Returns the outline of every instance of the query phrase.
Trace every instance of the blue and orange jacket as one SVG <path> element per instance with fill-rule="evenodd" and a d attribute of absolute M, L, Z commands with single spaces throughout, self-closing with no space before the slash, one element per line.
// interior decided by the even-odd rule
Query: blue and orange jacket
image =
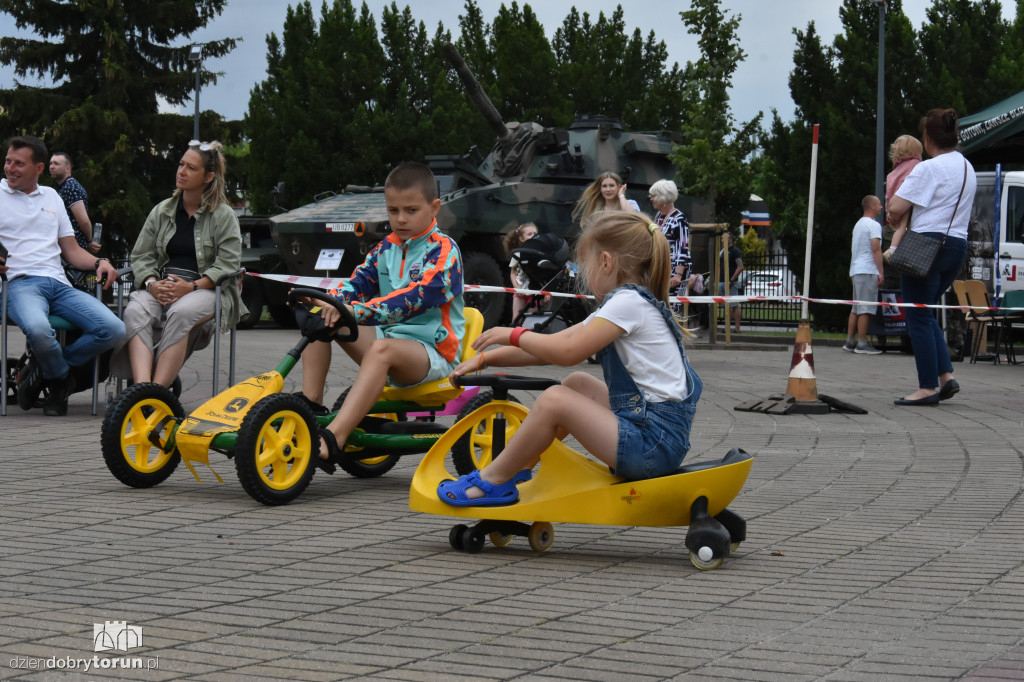
<path fill-rule="evenodd" d="M 460 252 L 454 240 L 439 231 L 435 220 L 426 231 L 403 242 L 394 233 L 390 234 L 369 252 L 364 262 L 355 269 L 343 286 L 330 292 L 351 304 L 358 324 L 382 327 L 386 337 L 413 339 L 435 347 L 448 362 L 456 362 L 464 332 L 463 269 Z"/>

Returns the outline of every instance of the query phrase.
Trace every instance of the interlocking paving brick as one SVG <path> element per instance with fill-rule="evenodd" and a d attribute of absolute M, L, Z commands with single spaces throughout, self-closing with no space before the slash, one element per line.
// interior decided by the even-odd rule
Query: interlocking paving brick
<path fill-rule="evenodd" d="M 629 528 L 556 524 L 554 546 L 545 554 L 534 553 L 523 539 L 473 555 L 450 549 L 447 534 L 454 520 L 408 511 L 408 489 L 420 456 L 407 457 L 379 480 L 317 473 L 305 494 L 285 507 L 264 507 L 250 500 L 236 480 L 233 462 L 213 452 L 210 462 L 225 482 L 200 469 L 201 484 L 182 466 L 162 485 L 135 491 L 112 478 L 99 455 L 100 417 L 89 416 L 88 393 L 74 394 L 67 418 L 49 418 L 14 407 L 0 420 L 5 476 L 0 485 L 0 678 L 14 677 L 13 658 L 92 657 L 94 624 L 122 620 L 145 631 L 141 656 L 159 658 L 159 669 L 124 679 L 273 680 L 460 680 L 528 678 L 532 680 L 737 680 L 1024 679 L 1024 524 L 1021 396 L 1024 368 L 980 363 L 955 367 L 962 393 L 935 408 L 896 408 L 890 401 L 916 381 L 913 358 L 885 354 L 868 363 L 826 344 L 815 349 L 818 389 L 870 409 L 869 415 L 770 415 L 734 412 L 737 403 L 784 390 L 789 354 L 692 348 L 690 355 L 706 386 L 692 430 L 689 462 L 721 457 L 730 447 L 742 447 L 756 456 L 750 478 L 732 507 L 748 520 L 748 538 L 718 571 L 702 572 L 691 567 L 683 528 Z M 296 338 L 295 331 L 255 329 L 239 334 L 239 378 L 274 367 Z M 209 397 L 208 352 L 184 369 L 186 411 Z M 351 382 L 355 370 L 341 357 L 332 369 L 328 396 Z M 572 370 L 546 367 L 518 372 L 562 376 Z M 298 368 L 284 390 L 298 390 Z M 537 392 L 521 393 L 528 406 Z"/>

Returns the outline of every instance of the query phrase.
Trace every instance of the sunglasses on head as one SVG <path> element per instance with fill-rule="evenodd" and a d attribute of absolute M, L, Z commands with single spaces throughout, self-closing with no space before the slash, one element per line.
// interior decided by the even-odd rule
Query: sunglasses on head
<path fill-rule="evenodd" d="M 215 148 L 209 143 L 202 143 L 201 141 L 193 139 L 188 144 L 188 148 L 192 149 L 194 148 L 204 152 L 211 151 Z"/>

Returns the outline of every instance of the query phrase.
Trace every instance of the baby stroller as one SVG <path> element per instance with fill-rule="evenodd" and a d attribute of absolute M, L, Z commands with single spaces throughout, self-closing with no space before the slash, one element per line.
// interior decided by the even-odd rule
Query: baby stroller
<path fill-rule="evenodd" d="M 512 250 L 512 256 L 519 264 L 520 273 L 530 289 L 573 294 L 577 293 L 577 281 L 575 264 L 570 263 L 571 251 L 565 240 L 555 234 L 545 233 L 536 236 Z M 593 305 L 588 299 L 563 297 L 547 297 L 534 293 L 513 322 L 513 326 L 521 326 L 536 332 L 553 333 L 583 321 L 592 311 Z"/>

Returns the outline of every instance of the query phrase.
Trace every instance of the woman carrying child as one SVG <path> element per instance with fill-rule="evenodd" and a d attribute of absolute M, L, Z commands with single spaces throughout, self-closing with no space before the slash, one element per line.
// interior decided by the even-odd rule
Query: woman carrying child
<path fill-rule="evenodd" d="M 689 365 L 682 343 L 683 334 L 667 306 L 670 270 L 668 242 L 654 223 L 644 214 L 618 211 L 598 213 L 586 226 L 577 245 L 577 261 L 587 284 L 601 306 L 583 322 L 553 335 L 533 333 L 520 328 L 493 328 L 484 332 L 472 346 L 480 351 L 495 343 L 501 346 L 462 363 L 452 373 L 452 378 L 489 366 L 511 367 L 544 364 L 572 366 L 598 353 L 604 373 L 604 381 L 583 372 L 572 373 L 560 384 L 544 391 L 503 452 L 483 469 L 438 485 L 438 498 L 452 506 L 491 506 L 511 504 L 518 500 L 517 484 L 529 480 L 541 454 L 554 440 L 572 434 L 586 450 L 613 469 L 614 474 L 634 480 L 663 476 L 677 469 L 690 446 L 689 433 L 703 383 Z"/>
<path fill-rule="evenodd" d="M 536 236 L 539 232 L 535 223 L 529 222 L 520 225 L 505 238 L 504 245 L 510 260 L 510 281 L 513 288 L 520 289 L 525 287 L 527 281 L 521 277 L 518 261 L 511 255 L 514 249 Z M 531 296 L 516 293 L 513 298 L 512 319 L 515 320 L 529 300 Z"/>

